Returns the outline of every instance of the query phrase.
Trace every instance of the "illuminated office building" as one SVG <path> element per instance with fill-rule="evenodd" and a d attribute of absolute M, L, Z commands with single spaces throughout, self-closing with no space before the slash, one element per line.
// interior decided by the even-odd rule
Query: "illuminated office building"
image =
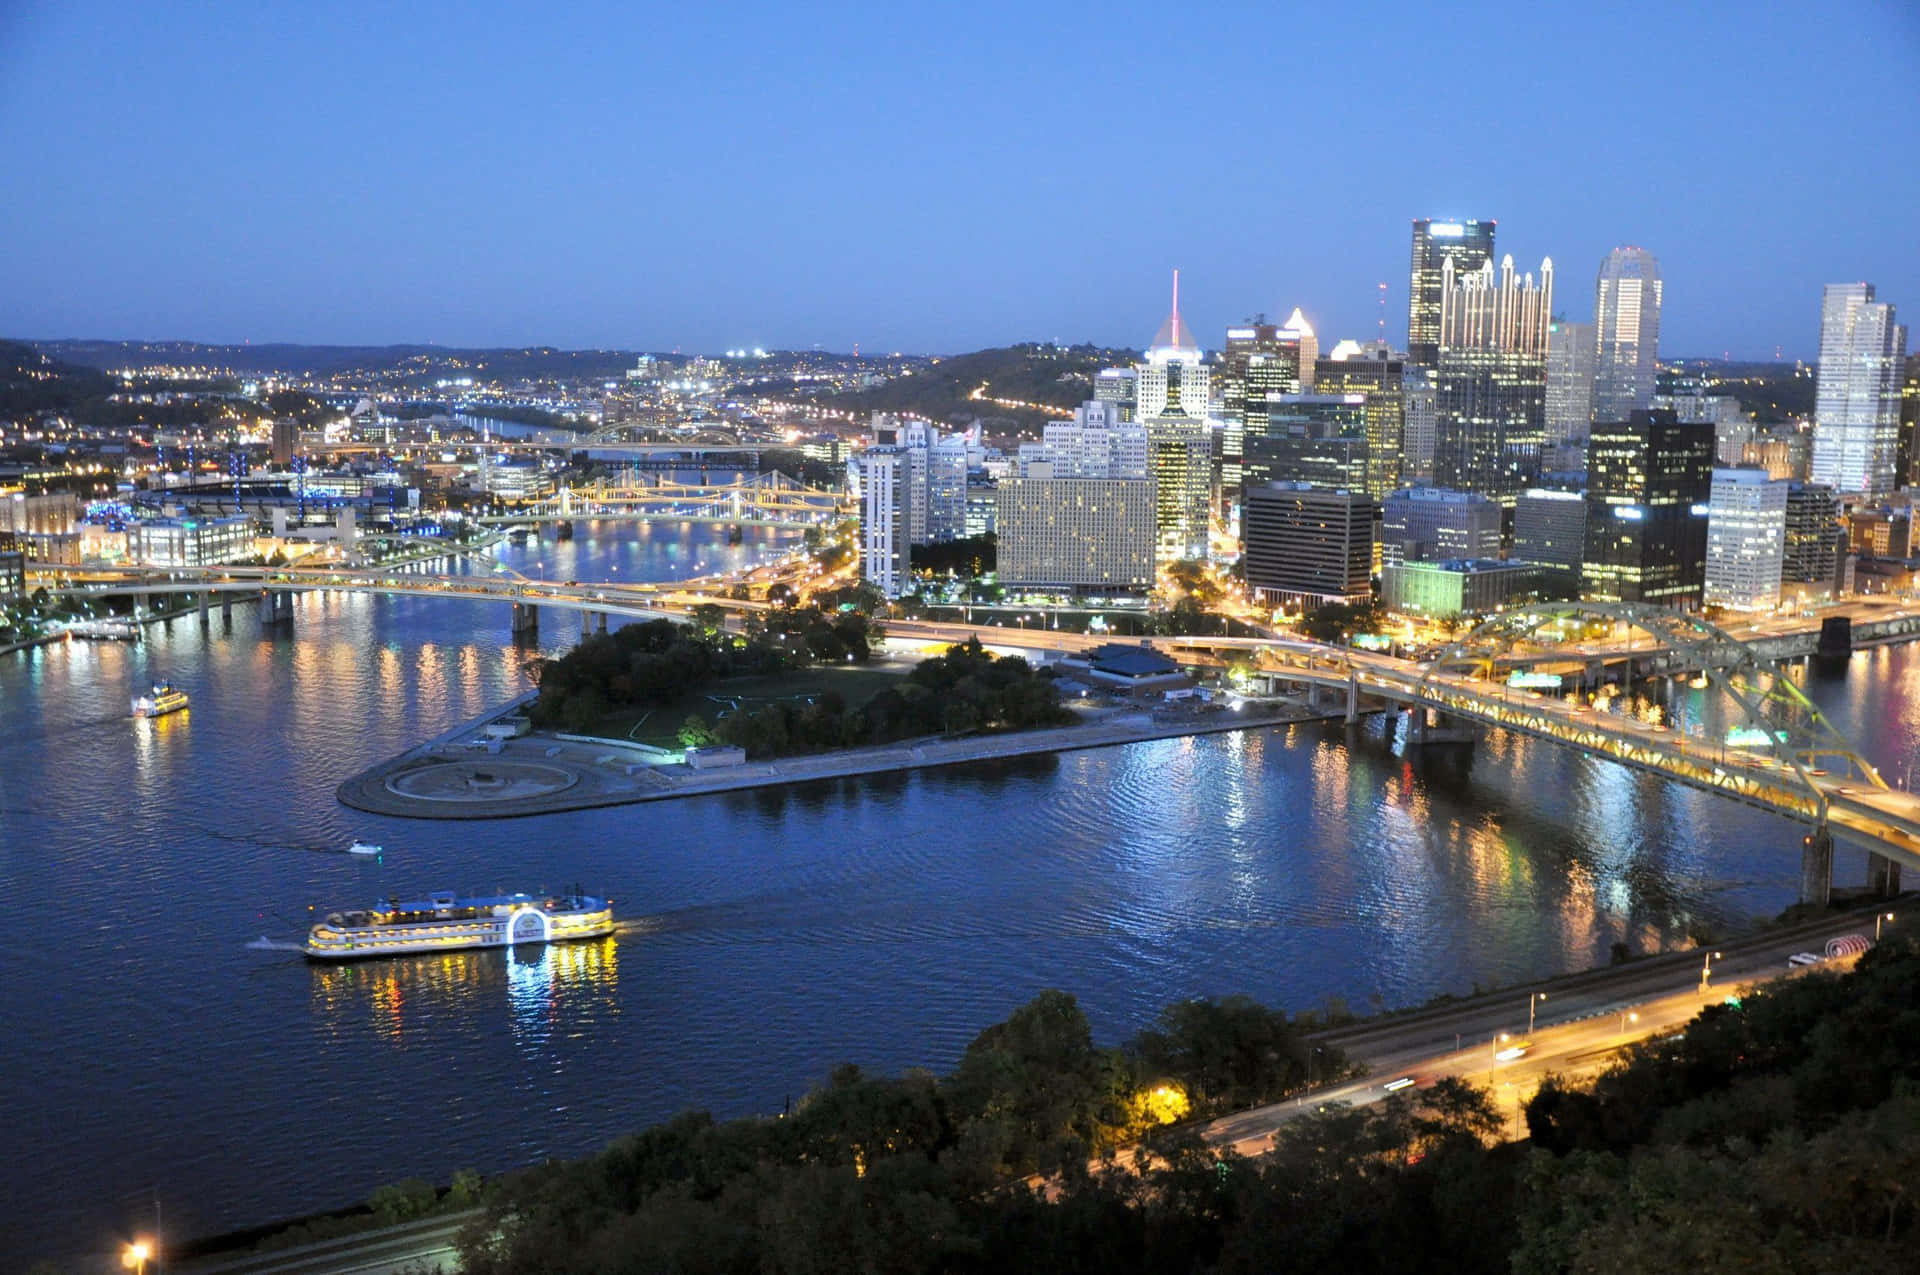
<path fill-rule="evenodd" d="M 1637 247 L 1627 246 L 1614 249 L 1604 260 L 1597 275 L 1594 314 L 1596 345 L 1593 390 L 1593 411 L 1595 420 L 1624 421 L 1632 411 L 1649 409 L 1656 388 L 1658 343 L 1663 286 L 1656 257 Z"/>
<path fill-rule="evenodd" d="M 1495 221 L 1440 221 L 1422 219 L 1413 221 L 1409 298 L 1408 353 L 1410 363 L 1433 371 L 1438 365 L 1445 266 L 1450 264 L 1458 277 L 1467 275 L 1493 262 Z"/>
<path fill-rule="evenodd" d="M 1212 440 L 1209 419 L 1209 372 L 1179 313 L 1178 272 L 1174 272 L 1173 307 L 1142 363 L 1136 366 L 1137 418 L 1147 431 L 1150 474 L 1155 484 L 1157 560 L 1162 564 L 1181 559 L 1202 559 L 1207 555 L 1212 483 Z"/>
<path fill-rule="evenodd" d="M 1699 603 L 1704 580 L 1708 502 L 1711 495 L 1715 435 L 1709 426 L 1680 424 L 1671 412 L 1636 411 L 1626 422 L 1595 422 L 1588 446 L 1587 521 L 1582 569 L 1583 596 L 1594 601 L 1623 601 L 1682 606 Z"/>
<path fill-rule="evenodd" d="M 1367 453 L 1367 470 L 1362 486 L 1377 501 L 1403 486 L 1413 476 L 1407 459 L 1407 384 L 1405 359 L 1377 340 L 1360 347 L 1346 342 L 1331 355 L 1317 360 L 1313 392 L 1325 396 L 1363 396 Z"/>
<path fill-rule="evenodd" d="M 1549 326 L 1545 397 L 1545 441 L 1549 446 L 1585 438 L 1594 416 L 1594 384 L 1595 328 L 1593 324 L 1554 319 Z"/>
<path fill-rule="evenodd" d="M 1833 487 L 1840 494 L 1876 498 L 1895 490 L 1906 337 L 1905 328 L 1895 322 L 1893 305 L 1875 302 L 1873 284 L 1830 284 L 1824 288 L 1819 370 L 1816 383 L 1815 424 L 1810 474 L 1812 481 Z"/>
<path fill-rule="evenodd" d="M 1543 260 L 1537 283 L 1533 275 L 1517 276 L 1509 255 L 1496 273 L 1490 262 L 1463 276 L 1457 273 L 1450 259 L 1443 263 L 1437 380 L 1437 416 L 1433 476 L 1437 485 L 1481 493 L 1510 508 L 1519 492 L 1533 484 L 1539 473 L 1545 426 L 1545 373 L 1553 278 L 1552 259 Z"/>
<path fill-rule="evenodd" d="M 1709 505 L 1703 603 L 1738 611 L 1772 611 L 1780 601 L 1783 564 L 1788 482 L 1770 479 L 1765 470 L 1754 467 L 1718 467 L 1713 470 Z"/>

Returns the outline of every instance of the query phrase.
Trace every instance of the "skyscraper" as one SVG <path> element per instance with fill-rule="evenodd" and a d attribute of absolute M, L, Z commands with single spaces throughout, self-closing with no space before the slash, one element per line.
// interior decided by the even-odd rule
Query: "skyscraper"
<path fill-rule="evenodd" d="M 1905 330 L 1895 322 L 1893 305 L 1874 301 L 1874 286 L 1867 283 L 1830 284 L 1824 288 L 1820 356 L 1816 387 L 1814 440 L 1810 476 L 1815 483 L 1831 486 L 1839 493 L 1874 498 L 1888 494 L 1895 488 L 1901 392 L 1904 378 Z"/>
<path fill-rule="evenodd" d="M 1178 308 L 1178 271 L 1174 272 L 1173 309 L 1137 370 L 1138 420 L 1147 430 L 1150 472 L 1155 484 L 1157 561 L 1162 563 L 1191 558 L 1204 558 L 1207 552 L 1212 478 L 1211 432 L 1207 416 L 1209 405 L 1209 374 L 1200 350 L 1185 327 Z"/>
<path fill-rule="evenodd" d="M 1680 424 L 1671 412 L 1635 411 L 1626 422 L 1595 422 L 1589 441 L 1586 543 L 1583 558 L 1583 596 L 1596 601 L 1626 601 L 1678 606 L 1699 601 L 1704 578 L 1707 503 L 1711 494 L 1715 434 L 1709 426 Z"/>
<path fill-rule="evenodd" d="M 1550 322 L 1546 371 L 1545 440 L 1548 445 L 1557 445 L 1586 437 L 1594 416 L 1595 325 L 1556 318 Z"/>
<path fill-rule="evenodd" d="M 1275 483 L 1248 486 L 1242 522 L 1246 580 L 1257 596 L 1269 602 L 1299 601 L 1313 606 L 1364 601 L 1371 596 L 1375 503 L 1363 493 L 1325 490 L 1307 484 Z"/>
<path fill-rule="evenodd" d="M 1840 565 L 1840 546 L 1846 538 L 1840 524 L 1839 501 L 1831 487 L 1791 481 L 1786 504 L 1783 582 L 1813 586 L 1813 592 L 1830 591 L 1836 583 Z"/>
<path fill-rule="evenodd" d="M 1419 218 L 1413 222 L 1409 298 L 1408 354 L 1411 363 L 1430 370 L 1437 367 L 1440 334 L 1444 267 L 1451 261 L 1456 275 L 1464 276 L 1489 264 L 1493 260 L 1495 221 L 1437 221 Z"/>
<path fill-rule="evenodd" d="M 1301 346 L 1298 333 L 1287 331 L 1259 316 L 1252 322 L 1228 329 L 1220 363 L 1223 420 L 1221 482 L 1229 500 L 1238 500 L 1243 478 L 1244 438 L 1265 434 L 1269 397 L 1279 394 L 1298 394 L 1302 388 Z"/>
<path fill-rule="evenodd" d="M 1596 282 L 1594 322 L 1596 344 L 1593 397 L 1594 420 L 1609 422 L 1626 421 L 1632 411 L 1649 409 L 1656 386 L 1658 340 L 1663 286 L 1656 257 L 1639 247 L 1623 246 L 1611 251 L 1601 265 Z"/>
<path fill-rule="evenodd" d="M 1484 494 L 1510 508 L 1516 496 L 1537 478 L 1544 438 L 1546 353 L 1553 278 L 1552 259 L 1543 259 L 1538 284 L 1532 274 L 1517 278 L 1511 256 L 1503 258 L 1497 279 L 1491 261 L 1462 276 L 1448 260 L 1443 267 L 1437 381 L 1437 422 L 1433 473 L 1437 485 Z"/>
<path fill-rule="evenodd" d="M 1316 333 L 1304 316 L 1300 308 L 1296 307 L 1281 331 L 1291 335 L 1297 347 L 1299 372 L 1303 392 L 1314 389 L 1315 367 L 1319 352 L 1319 347 Z"/>
<path fill-rule="evenodd" d="M 1400 488 L 1411 475 L 1407 461 L 1407 403 L 1405 361 L 1383 342 L 1377 341 L 1355 348 L 1348 344 L 1316 362 L 1315 389 L 1320 395 L 1364 395 L 1365 434 L 1367 442 L 1367 471 L 1363 488 L 1378 501 Z"/>
<path fill-rule="evenodd" d="M 874 444 L 854 458 L 861 487 L 861 575 L 890 599 L 899 597 L 909 577 L 910 551 L 907 529 L 910 494 L 910 449 L 892 443 Z"/>
<path fill-rule="evenodd" d="M 1740 611 L 1771 611 L 1779 604 L 1789 483 L 1770 479 L 1765 470 L 1755 467 L 1716 467 L 1713 472 L 1709 509 L 1703 603 Z"/>

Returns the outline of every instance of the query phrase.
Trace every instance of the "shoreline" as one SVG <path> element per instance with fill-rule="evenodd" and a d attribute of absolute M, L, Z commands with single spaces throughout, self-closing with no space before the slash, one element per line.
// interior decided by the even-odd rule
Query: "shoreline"
<path fill-rule="evenodd" d="M 701 771 L 683 764 L 660 766 L 638 761 L 639 749 L 618 741 L 540 734 L 508 740 L 498 753 L 453 747 L 534 698 L 530 691 L 395 757 L 356 773 L 338 786 L 335 797 L 345 806 L 369 813 L 414 818 L 465 820 L 511 818 L 785 786 L 804 783 L 1229 732 L 1289 726 L 1344 717 L 1344 712 L 1324 712 L 1291 705 L 1245 711 L 1219 709 L 1173 713 L 1152 707 L 1106 710 L 1099 718 L 1067 726 L 954 739 L 930 738 L 877 747 L 788 757 Z M 415 796 L 396 790 L 389 782 L 428 769 L 470 765 L 477 774 L 559 772 L 568 782 L 548 791 L 464 799 Z"/>

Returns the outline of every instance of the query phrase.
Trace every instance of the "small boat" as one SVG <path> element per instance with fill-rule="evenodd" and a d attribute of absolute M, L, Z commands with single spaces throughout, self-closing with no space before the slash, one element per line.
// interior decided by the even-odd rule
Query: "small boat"
<path fill-rule="evenodd" d="M 150 695 L 134 697 L 131 706 L 133 716 L 143 718 L 154 718 L 187 709 L 189 703 L 187 695 L 165 683 L 156 683 Z"/>
<path fill-rule="evenodd" d="M 377 856 L 383 854 L 383 846 L 356 840 L 348 848 L 348 853 L 353 855 L 368 856 Z"/>

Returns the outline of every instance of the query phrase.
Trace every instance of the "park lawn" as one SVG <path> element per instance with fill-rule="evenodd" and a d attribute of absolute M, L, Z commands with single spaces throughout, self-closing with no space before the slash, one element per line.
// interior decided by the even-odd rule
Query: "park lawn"
<path fill-rule="evenodd" d="M 735 705 L 750 711 L 780 699 L 806 700 L 830 690 L 837 691 L 848 706 L 858 706 L 882 689 L 895 684 L 912 669 L 908 663 L 884 665 L 812 666 L 780 674 L 725 679 L 702 691 L 689 693 L 663 705 L 627 709 L 602 717 L 590 734 L 668 749 L 679 749 L 678 734 L 687 717 L 698 714 L 711 726 Z"/>

